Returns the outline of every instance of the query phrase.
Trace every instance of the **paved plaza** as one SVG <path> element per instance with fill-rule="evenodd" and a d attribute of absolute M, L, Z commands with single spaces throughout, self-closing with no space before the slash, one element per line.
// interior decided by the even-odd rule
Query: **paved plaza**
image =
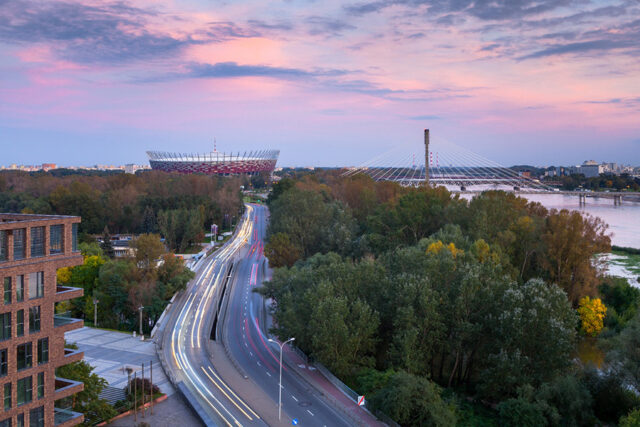
<path fill-rule="evenodd" d="M 132 368 L 131 375 L 136 372 L 139 377 L 141 373 L 141 364 L 145 363 L 145 378 L 149 378 L 149 363 L 153 362 L 153 383 L 159 387 L 161 391 L 169 396 L 173 395 L 176 391 L 166 376 L 158 359 L 154 341 L 141 341 L 139 337 L 135 338 L 131 334 L 120 332 L 109 331 L 86 327 L 65 333 L 66 342 L 75 343 L 84 354 L 84 360 L 94 367 L 94 373 L 105 379 L 110 386 L 122 389 L 127 385 L 128 376 L 126 368 Z"/>

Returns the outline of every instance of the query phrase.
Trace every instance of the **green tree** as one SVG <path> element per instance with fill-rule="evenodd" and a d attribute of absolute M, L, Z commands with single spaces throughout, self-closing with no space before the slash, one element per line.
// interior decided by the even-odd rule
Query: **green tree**
<path fill-rule="evenodd" d="M 146 272 L 153 271 L 161 255 L 167 252 L 158 234 L 142 234 L 132 241 L 131 246 L 135 252 L 135 259 L 138 265 Z"/>
<path fill-rule="evenodd" d="M 280 232 L 271 236 L 267 245 L 265 245 L 264 252 L 269 261 L 270 266 L 275 267 L 283 267 L 281 266 L 291 267 L 301 257 L 302 253 L 301 249 L 295 246 L 291 241 L 288 234 Z"/>
<path fill-rule="evenodd" d="M 109 258 L 114 258 L 115 254 L 114 255 L 114 250 L 111 241 L 111 237 L 109 233 L 109 229 L 106 225 L 103 232 L 102 241 L 100 247 L 104 255 Z"/>
<path fill-rule="evenodd" d="M 400 371 L 392 376 L 386 386 L 371 396 L 370 401 L 374 408 L 381 411 L 389 416 L 401 425 L 406 426 L 450 426 L 455 425 L 456 421 L 455 411 L 442 400 L 440 389 L 437 385 L 425 378 L 413 375 Z"/>
<path fill-rule="evenodd" d="M 640 427 L 640 408 L 632 411 L 627 415 L 621 418 L 619 422 L 619 427 Z"/>
<path fill-rule="evenodd" d="M 105 400 L 98 397 L 107 384 L 106 380 L 93 373 L 93 369 L 86 361 L 79 361 L 56 368 L 56 376 L 67 379 L 82 382 L 84 386 L 83 390 L 74 396 L 73 410 L 84 414 L 86 425 L 94 425 L 101 421 L 109 420 L 117 414 L 113 407 Z"/>

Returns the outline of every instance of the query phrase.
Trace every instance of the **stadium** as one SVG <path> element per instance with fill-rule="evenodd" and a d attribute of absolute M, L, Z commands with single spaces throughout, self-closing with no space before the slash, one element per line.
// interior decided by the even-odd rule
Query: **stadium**
<path fill-rule="evenodd" d="M 226 153 L 215 151 L 203 154 L 188 154 L 147 151 L 151 168 L 155 170 L 188 174 L 229 175 L 247 174 L 251 175 L 263 172 L 273 173 L 279 154 L 279 150 L 267 150 L 246 152 L 242 154 Z"/>

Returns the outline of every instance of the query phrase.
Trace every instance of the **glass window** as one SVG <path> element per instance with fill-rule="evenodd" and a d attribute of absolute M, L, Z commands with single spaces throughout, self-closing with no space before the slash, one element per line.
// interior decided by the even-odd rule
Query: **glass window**
<path fill-rule="evenodd" d="M 43 406 L 30 410 L 30 412 L 29 419 L 30 427 L 44 427 L 44 406 Z"/>
<path fill-rule="evenodd" d="M 32 401 L 32 377 L 28 376 L 17 381 L 17 405 L 19 406 L 23 405 Z"/>
<path fill-rule="evenodd" d="M 29 333 L 35 333 L 41 331 L 41 310 L 40 306 L 29 307 Z"/>
<path fill-rule="evenodd" d="M 44 380 L 45 380 L 44 376 L 44 372 L 42 372 L 37 375 L 37 398 L 39 399 L 44 397 Z"/>
<path fill-rule="evenodd" d="M 0 422 L 0 427 L 11 427 L 12 425 L 11 420 L 12 422 L 12 417 L 5 419 L 1 421 Z"/>
<path fill-rule="evenodd" d="M 11 397 L 12 399 L 11 392 L 11 383 L 7 383 L 5 384 L 4 385 L 4 410 L 6 411 L 10 410 L 12 406 L 12 402 Z"/>
<path fill-rule="evenodd" d="M 13 254 L 15 260 L 25 259 L 25 229 L 14 229 L 13 232 L 14 250 Z"/>
<path fill-rule="evenodd" d="M 44 246 L 44 237 L 45 227 L 41 226 L 42 227 L 31 227 L 30 231 L 31 239 L 31 257 L 40 257 L 45 255 Z"/>
<path fill-rule="evenodd" d="M 6 376 L 8 372 L 8 351 L 7 349 L 3 349 L 1 350 L 0 351 L 0 376 Z"/>
<path fill-rule="evenodd" d="M 11 304 L 12 289 L 11 284 L 11 277 L 5 277 L 4 280 L 4 305 Z"/>
<path fill-rule="evenodd" d="M 38 364 L 40 364 L 47 363 L 49 359 L 49 349 L 48 338 L 45 338 L 38 340 Z"/>
<path fill-rule="evenodd" d="M 0 340 L 6 340 L 11 338 L 11 312 L 7 312 L 9 313 L 4 313 L 0 314 Z"/>
<path fill-rule="evenodd" d="M 7 245 L 8 247 L 7 231 L 5 230 L 1 230 L 0 233 L 0 261 L 6 261 L 8 256 L 8 252 Z"/>
<path fill-rule="evenodd" d="M 25 427 L 25 425 L 24 414 L 18 414 L 17 419 L 17 427 Z"/>
<path fill-rule="evenodd" d="M 40 298 L 44 296 L 44 272 L 40 272 L 30 273 L 29 276 L 29 284 L 28 282 L 29 290 L 29 299 Z"/>
<path fill-rule="evenodd" d="M 32 367 L 32 343 L 28 342 L 29 343 L 22 344 L 17 346 L 17 366 L 19 371 L 25 369 Z"/>
<path fill-rule="evenodd" d="M 17 337 L 25 335 L 24 334 L 24 309 L 23 311 L 22 309 L 17 311 Z"/>
<path fill-rule="evenodd" d="M 16 277 L 16 301 L 19 302 L 24 301 L 25 290 L 24 279 L 24 275 L 20 275 Z"/>
<path fill-rule="evenodd" d="M 72 250 L 73 252 L 77 252 L 78 250 L 77 242 L 78 234 L 78 223 L 74 223 L 73 225 L 72 223 Z"/>
<path fill-rule="evenodd" d="M 63 225 L 51 225 L 50 228 L 50 254 L 57 254 L 63 252 Z"/>

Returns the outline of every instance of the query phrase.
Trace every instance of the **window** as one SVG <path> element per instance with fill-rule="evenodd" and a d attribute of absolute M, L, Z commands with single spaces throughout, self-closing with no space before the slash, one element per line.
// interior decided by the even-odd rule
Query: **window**
<path fill-rule="evenodd" d="M 50 228 L 50 254 L 57 254 L 63 252 L 63 225 L 51 225 Z"/>
<path fill-rule="evenodd" d="M 3 349 L 1 350 L 0 351 L 0 376 L 6 376 L 8 372 L 8 351 L 7 349 Z"/>
<path fill-rule="evenodd" d="M 8 251 L 7 247 L 8 245 L 7 232 L 6 230 L 2 230 L 1 232 L 0 230 L 0 261 L 6 261 L 8 256 Z"/>
<path fill-rule="evenodd" d="M 44 372 L 40 372 L 37 376 L 37 398 L 39 399 L 44 397 L 45 388 L 44 383 L 45 378 L 44 377 Z"/>
<path fill-rule="evenodd" d="M 32 367 L 32 343 L 28 342 L 29 343 L 22 344 L 17 346 L 17 363 L 18 371 Z"/>
<path fill-rule="evenodd" d="M 17 336 L 19 337 L 24 335 L 24 310 L 20 309 L 22 310 L 18 310 L 16 315 L 17 319 Z"/>
<path fill-rule="evenodd" d="M 35 333 L 41 331 L 41 310 L 40 306 L 29 307 L 29 333 Z"/>
<path fill-rule="evenodd" d="M 25 427 L 25 425 L 24 414 L 18 414 L 17 419 L 17 427 Z"/>
<path fill-rule="evenodd" d="M 77 252 L 78 250 L 77 242 L 78 234 L 78 223 L 74 223 L 73 225 L 72 223 L 72 250 L 73 252 Z"/>
<path fill-rule="evenodd" d="M 1 421 L 0 422 L 0 427 L 10 427 L 12 426 L 11 422 L 12 420 L 11 416 L 10 418 L 5 419 Z"/>
<path fill-rule="evenodd" d="M 19 260 L 25 258 L 25 229 L 13 229 L 14 251 L 14 260 Z"/>
<path fill-rule="evenodd" d="M 11 393 L 11 383 L 8 383 L 4 384 L 4 410 L 6 411 L 10 410 L 12 406 Z"/>
<path fill-rule="evenodd" d="M 4 304 L 6 305 L 11 304 L 12 287 L 11 286 L 11 277 L 5 277 L 4 280 Z"/>
<path fill-rule="evenodd" d="M 31 227 L 30 231 L 31 237 L 31 257 L 40 257 L 45 255 L 44 246 L 44 237 L 45 227 L 41 226 L 42 227 Z"/>
<path fill-rule="evenodd" d="M 40 271 L 41 272 L 29 273 L 29 299 L 40 298 L 44 296 L 44 272 Z"/>
<path fill-rule="evenodd" d="M 0 340 L 6 340 L 11 338 L 11 312 L 0 314 Z"/>
<path fill-rule="evenodd" d="M 49 347 L 48 338 L 45 338 L 38 340 L 38 364 L 40 364 L 47 363 L 49 359 Z"/>
<path fill-rule="evenodd" d="M 23 405 L 32 401 L 32 377 L 28 376 L 17 381 L 17 405 L 19 406 Z"/>
<path fill-rule="evenodd" d="M 20 275 L 16 277 L 16 301 L 19 302 L 24 301 L 25 290 L 24 279 L 24 275 Z"/>
<path fill-rule="evenodd" d="M 30 413 L 29 420 L 30 418 L 29 425 L 31 427 L 44 427 L 44 406 L 42 406 L 31 410 Z"/>

